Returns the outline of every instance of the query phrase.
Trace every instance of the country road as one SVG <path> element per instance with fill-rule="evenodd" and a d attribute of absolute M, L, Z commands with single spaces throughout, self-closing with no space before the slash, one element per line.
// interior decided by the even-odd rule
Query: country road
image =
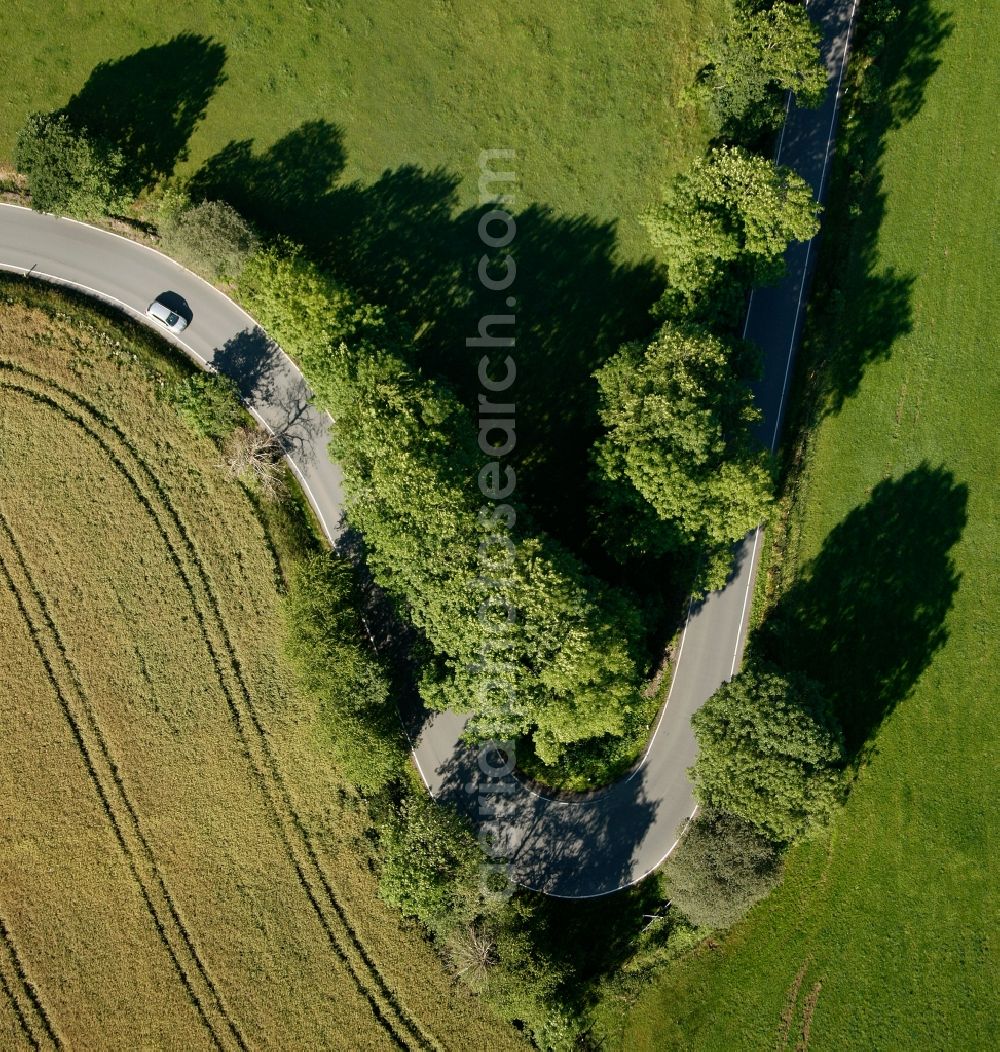
<path fill-rule="evenodd" d="M 517 882 L 555 896 L 584 897 L 606 894 L 643 878 L 666 857 L 695 806 L 686 772 L 696 754 L 689 718 L 740 665 L 760 544 L 760 529 L 738 544 L 733 572 L 725 588 L 692 606 L 684 629 L 669 696 L 642 764 L 628 777 L 592 797 L 565 800 L 543 798 L 511 777 L 485 787 L 475 751 L 460 743 L 464 719 L 449 712 L 427 720 L 414 746 L 414 759 L 432 795 L 469 807 L 488 788 L 502 844 Z M 308 403 L 309 391 L 299 370 L 242 309 L 219 291 L 155 250 L 86 225 L 6 204 L 0 207 L 0 269 L 72 286 L 140 318 L 153 296 L 168 290 L 185 298 L 195 319 L 179 340 L 163 334 L 199 363 L 233 377 L 254 415 L 288 442 L 290 461 L 331 541 L 341 529 L 343 495 L 341 471 L 328 457 L 329 417 Z M 764 376 L 754 389 L 765 419 L 760 437 L 773 449 L 779 438 L 815 249 L 813 243 L 793 246 L 788 255 L 788 275 L 778 286 L 752 293 L 745 334 L 764 350 Z M 812 0 L 808 9 L 822 29 L 831 87 L 823 107 L 809 112 L 790 106 L 777 157 L 803 175 L 823 199 L 836 123 L 837 102 L 856 0 Z"/>

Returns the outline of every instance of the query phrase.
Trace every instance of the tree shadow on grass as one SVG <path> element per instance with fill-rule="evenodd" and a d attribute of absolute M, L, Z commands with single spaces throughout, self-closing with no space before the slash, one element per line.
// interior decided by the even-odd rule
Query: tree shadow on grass
<path fill-rule="evenodd" d="M 960 582 L 951 553 L 965 526 L 968 489 L 947 470 L 924 463 L 899 478 L 879 482 L 864 505 L 857 507 L 827 535 L 821 550 L 779 602 L 760 631 L 755 645 L 782 667 L 803 672 L 823 685 L 843 726 L 850 757 L 861 760 L 885 717 L 903 700 L 949 636 L 945 621 Z"/>
<path fill-rule="evenodd" d="M 225 47 L 208 37 L 185 32 L 162 44 L 152 45 L 122 59 L 102 62 L 93 70 L 81 90 L 71 98 L 62 111 L 76 127 L 86 127 L 91 134 L 119 147 L 125 157 L 127 185 L 136 193 L 172 173 L 178 162 L 186 160 L 189 140 L 199 122 L 203 119 L 210 99 L 224 81 Z"/>
<path fill-rule="evenodd" d="M 287 235 L 305 246 L 311 256 L 372 302 L 383 305 L 417 334 L 411 349 L 415 364 L 450 383 L 474 415 L 479 387 L 475 367 L 483 351 L 466 347 L 466 338 L 477 334 L 482 315 L 513 313 L 518 376 L 510 397 L 516 402 L 518 495 L 533 519 L 579 554 L 587 544 L 587 452 L 598 430 L 596 388 L 591 374 L 626 340 L 647 337 L 653 326 L 648 312 L 663 284 L 651 261 L 627 264 L 618 260 L 616 226 L 588 216 L 561 216 L 545 205 L 529 205 L 516 211 L 516 233 L 510 248 L 518 270 L 510 290 L 490 293 L 480 282 L 476 269 L 485 249 L 478 230 L 480 217 L 493 206 L 459 209 L 457 176 L 443 169 L 426 170 L 410 165 L 387 171 L 372 183 L 337 183 L 345 162 L 342 132 L 330 123 L 315 121 L 301 126 L 261 153 L 254 153 L 251 142 L 233 142 L 208 161 L 192 180 L 196 197 L 227 199 L 267 232 Z"/>
<path fill-rule="evenodd" d="M 879 233 L 886 213 L 883 160 L 891 132 L 913 119 L 923 105 L 927 84 L 940 64 L 938 53 L 952 31 L 953 17 L 936 9 L 929 0 L 900 4 L 898 16 L 891 22 L 880 21 L 879 9 L 861 5 L 831 187 L 823 228 L 833 232 L 824 242 L 804 351 L 805 370 L 810 374 L 802 411 L 807 425 L 828 413 L 836 413 L 857 390 L 868 364 L 888 358 L 897 339 L 912 329 L 912 292 L 915 276 L 879 262 Z"/>

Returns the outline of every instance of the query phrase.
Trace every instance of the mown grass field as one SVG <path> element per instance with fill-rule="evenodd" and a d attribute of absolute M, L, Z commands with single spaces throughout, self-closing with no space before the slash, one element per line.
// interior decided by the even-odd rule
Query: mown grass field
<path fill-rule="evenodd" d="M 0 1046 L 200 1047 L 472 1048 L 516 1042 L 449 974 L 429 946 L 379 902 L 367 862 L 362 815 L 330 763 L 326 742 L 337 731 L 292 690 L 280 657 L 282 564 L 245 491 L 224 477 L 214 445 L 193 437 L 155 388 L 187 366 L 159 353 L 154 338 L 72 299 L 4 279 L 0 315 L 0 672 L 4 701 L 0 722 Z"/>
<path fill-rule="evenodd" d="M 822 402 L 792 512 L 785 577 L 795 577 L 776 600 L 812 617 L 826 645 L 802 633 L 817 675 L 854 699 L 845 709 L 849 733 L 862 744 L 857 781 L 828 839 L 793 852 L 784 885 L 738 928 L 679 964 L 624 1018 L 606 1006 L 609 1046 L 627 1049 L 983 1049 L 995 1046 L 998 1003 L 997 914 L 996 700 L 1000 693 L 997 663 L 1000 493 L 996 464 L 1000 393 L 997 377 L 997 146 L 992 101 L 1000 90 L 993 56 L 1000 41 L 996 11 L 974 0 L 913 4 L 892 34 L 880 81 L 867 81 L 868 106 L 852 97 L 828 220 L 825 261 L 804 360 L 823 384 Z"/>
<path fill-rule="evenodd" d="M 339 130 L 341 139 L 328 171 L 317 178 L 371 181 L 387 170 L 410 164 L 429 172 L 443 168 L 458 177 L 460 207 L 476 203 L 479 151 L 496 147 L 515 148 L 523 204 L 540 202 L 568 215 L 585 214 L 606 222 L 621 219 L 622 244 L 629 255 L 648 254 L 636 215 L 657 197 L 665 172 L 682 164 L 697 144 L 698 126 L 691 112 L 676 107 L 679 90 L 689 81 L 707 25 L 727 8 L 724 0 L 644 0 L 612 8 L 595 0 L 573 5 L 522 0 L 500 7 L 463 0 L 277 3 L 218 4 L 209 0 L 187 0 L 166 4 L 126 0 L 111 11 L 98 5 L 57 0 L 14 0 L 7 8 L 0 58 L 6 85 L 0 104 L 0 158 L 10 158 L 17 130 L 28 111 L 61 106 L 84 86 L 95 67 L 165 43 L 183 32 L 210 38 L 225 49 L 221 85 L 210 96 L 203 121 L 193 120 L 188 156 L 178 169 L 189 172 L 231 142 L 251 140 L 257 156 L 308 121 L 325 121 Z M 142 84 L 142 63 L 131 68 L 132 105 L 141 109 L 145 93 L 198 92 L 215 82 L 216 64 L 181 48 L 171 55 L 157 79 L 177 79 L 173 89 Z M 160 106 L 161 132 L 169 114 Z M 157 120 L 156 106 L 143 119 Z"/>

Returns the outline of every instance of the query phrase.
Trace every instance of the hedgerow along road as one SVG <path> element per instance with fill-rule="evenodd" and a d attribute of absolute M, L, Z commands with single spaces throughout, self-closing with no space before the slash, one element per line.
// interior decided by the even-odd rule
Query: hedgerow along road
<path fill-rule="evenodd" d="M 643 879 L 667 857 L 696 807 L 687 771 L 697 755 L 690 717 L 740 667 L 761 540 L 760 527 L 736 545 L 733 570 L 725 587 L 690 606 L 682 634 L 669 693 L 641 763 L 618 783 L 586 796 L 552 798 L 538 794 L 511 774 L 493 776 L 491 763 L 480 764 L 480 752 L 461 741 L 466 717 L 450 712 L 429 715 L 415 740 L 412 756 L 432 796 L 452 802 L 475 817 L 489 816 L 489 828 L 517 883 L 553 895 L 575 899 L 605 895 Z M 341 534 L 344 502 L 342 473 L 326 452 L 332 420 L 311 403 L 309 389 L 300 371 L 249 315 L 223 293 L 157 251 L 85 224 L 4 204 L 0 208 L 0 268 L 76 289 L 98 298 L 147 323 L 145 309 L 156 295 L 169 290 L 183 299 L 194 321 L 179 337 L 156 329 L 200 365 L 230 376 L 259 423 L 283 438 L 289 461 L 331 543 Z M 784 416 L 805 299 L 816 256 L 816 241 L 789 248 L 787 276 L 777 286 L 752 292 L 744 334 L 763 349 L 764 372 L 754 391 L 764 418 L 758 435 L 772 450 L 777 444 Z M 807 179 L 821 201 L 825 196 L 840 90 L 857 0 L 813 0 L 809 9 L 822 30 L 824 55 L 830 72 L 828 96 L 820 109 L 803 111 L 790 102 L 776 157 Z"/>

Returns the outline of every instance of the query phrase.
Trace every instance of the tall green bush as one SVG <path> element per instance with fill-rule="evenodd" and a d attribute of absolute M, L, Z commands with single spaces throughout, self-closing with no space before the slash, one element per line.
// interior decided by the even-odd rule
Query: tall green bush
<path fill-rule="evenodd" d="M 734 679 L 720 688 L 691 719 L 699 749 L 697 760 L 690 771 L 698 803 L 740 817 L 769 839 L 786 843 L 799 841 L 824 826 L 840 797 L 845 754 L 843 737 L 826 700 L 814 683 L 798 675 L 784 675 L 768 665 L 749 663 Z"/>
<path fill-rule="evenodd" d="M 781 879 L 781 851 L 778 845 L 760 835 L 752 825 L 734 816 L 707 807 L 692 822 L 664 867 L 664 885 L 672 903 L 690 921 L 697 926 L 718 929 L 728 928 L 744 916 L 754 904 L 764 898 Z"/>
<path fill-rule="evenodd" d="M 235 383 L 229 378 L 216 373 L 198 372 L 173 384 L 167 392 L 167 398 L 182 419 L 198 435 L 215 439 L 224 439 L 247 419 Z"/>
<path fill-rule="evenodd" d="M 93 219 L 123 211 L 132 197 L 125 187 L 123 178 L 124 162 L 121 152 L 107 144 L 91 138 L 85 129 L 75 128 L 64 114 L 32 113 L 27 119 L 18 136 L 15 154 L 15 163 L 19 171 L 26 176 L 33 209 L 85 219 Z"/>
<path fill-rule="evenodd" d="M 384 853 L 379 878 L 380 895 L 404 915 L 417 918 L 436 934 L 446 934 L 461 926 L 471 924 L 481 911 L 480 870 L 482 855 L 470 827 L 453 811 L 436 803 L 425 794 L 419 793 L 405 797 L 393 817 L 381 828 L 381 840 Z"/>
<path fill-rule="evenodd" d="M 159 230 L 164 251 L 180 262 L 214 279 L 235 281 L 247 259 L 258 248 L 258 239 L 246 221 L 231 205 L 218 201 L 206 201 L 178 209 L 166 209 L 159 225 Z"/>
<path fill-rule="evenodd" d="M 370 652 L 357 609 L 357 599 L 349 565 L 335 554 L 326 552 L 305 558 L 293 574 L 286 602 L 286 652 L 295 672 L 299 688 L 318 701 L 335 760 L 346 778 L 364 792 L 372 793 L 384 788 L 403 771 L 407 756 L 398 714 L 390 696 L 388 682 L 374 655 Z"/>

